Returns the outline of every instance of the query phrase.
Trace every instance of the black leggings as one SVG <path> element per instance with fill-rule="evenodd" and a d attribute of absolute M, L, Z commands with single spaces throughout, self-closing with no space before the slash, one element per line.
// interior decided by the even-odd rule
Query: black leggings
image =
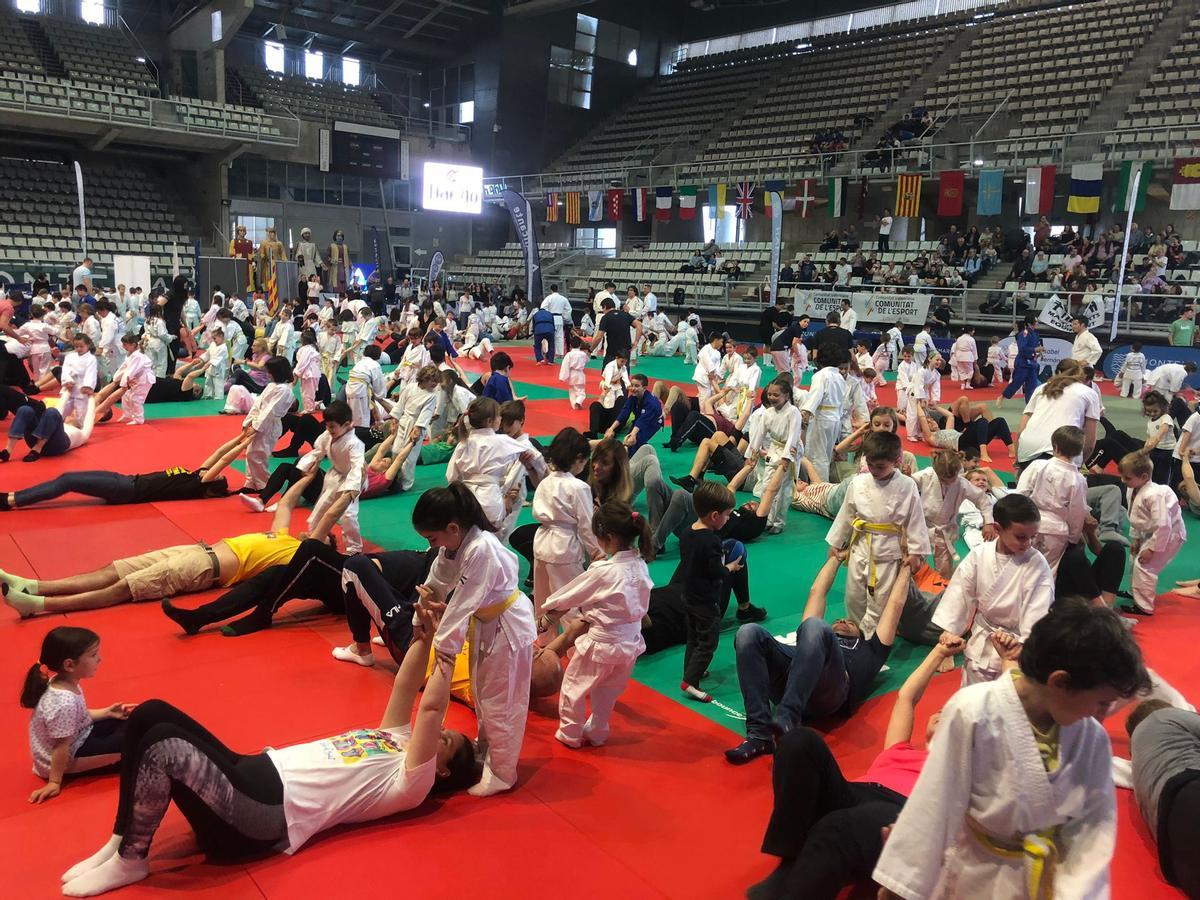
<path fill-rule="evenodd" d="M 988 419 L 980 417 L 964 425 L 959 442 L 959 451 L 973 450 L 977 453 L 983 447 L 988 445 L 994 440 L 998 439 L 1008 446 L 1012 446 L 1012 436 L 1010 428 L 1006 420 L 1002 418 Z"/>
<path fill-rule="evenodd" d="M 591 402 L 589 406 L 589 432 L 598 436 L 603 436 L 604 432 L 615 422 L 619 410 L 617 406 L 608 409 L 598 402 Z"/>
<path fill-rule="evenodd" d="M 234 586 L 216 599 L 193 610 L 172 609 L 168 614 L 189 633 L 194 634 L 203 627 L 250 610 L 248 614 L 230 623 L 223 631 L 230 636 L 241 636 L 271 627 L 273 615 L 288 601 L 301 598 L 318 599 L 330 613 L 344 613 L 344 602 L 341 584 L 341 573 L 346 558 L 323 541 L 309 539 L 302 542 L 288 565 L 272 567 Z"/>
<path fill-rule="evenodd" d="M 686 440 L 698 446 L 706 438 L 713 436 L 716 432 L 717 428 L 712 419 L 697 411 L 691 411 L 682 421 L 678 429 L 673 428 L 671 442 L 668 446 L 673 450 L 678 449 Z"/>
<path fill-rule="evenodd" d="M 1056 576 L 1056 596 L 1077 595 L 1091 600 L 1106 592 L 1115 594 L 1120 588 L 1125 571 L 1127 552 L 1122 543 L 1108 542 L 1102 545 L 1101 552 L 1090 562 L 1082 544 L 1069 545 L 1063 555 Z"/>
<path fill-rule="evenodd" d="M 807 727 L 798 727 L 786 734 L 777 744 L 772 774 L 774 803 L 761 851 L 781 858 L 780 871 L 769 881 L 773 889 L 760 895 L 765 898 L 803 897 L 807 900 L 832 900 L 850 883 L 869 880 L 882 849 L 881 829 L 895 822 L 906 798 L 879 784 L 847 781 L 821 735 Z"/>
<path fill-rule="evenodd" d="M 372 625 L 376 619 L 368 607 L 374 607 L 383 626 L 379 631 L 390 654 L 398 664 L 402 662 L 412 636 L 412 620 L 417 585 L 423 583 L 435 557 L 433 552 L 402 550 L 379 554 L 356 554 L 345 561 L 343 578 L 345 606 L 348 626 L 354 641 L 363 645 L 370 640 Z"/>
<path fill-rule="evenodd" d="M 284 450 L 277 451 L 276 456 L 298 456 L 304 444 L 312 444 L 324 430 L 323 424 L 314 414 L 289 413 L 282 418 L 281 422 L 284 433 L 291 432 L 292 438 L 288 447 Z"/>
<path fill-rule="evenodd" d="M 15 413 L 20 407 L 28 405 L 37 408 L 40 414 L 46 407 L 41 400 L 31 397 L 24 391 L 7 384 L 0 384 L 0 420 L 6 417 L 11 413 Z"/>
<path fill-rule="evenodd" d="M 671 436 L 667 446 L 677 448 L 682 442 L 681 435 L 691 413 L 699 413 L 699 402 L 694 398 L 686 396 L 676 401 L 668 411 L 671 428 Z"/>
<path fill-rule="evenodd" d="M 1106 418 L 1101 417 L 1100 423 L 1104 430 L 1104 437 L 1096 441 L 1093 455 L 1088 461 L 1088 465 L 1103 468 L 1107 466 L 1109 462 L 1117 462 L 1128 453 L 1134 452 L 1143 446 L 1143 441 L 1139 440 L 1131 435 L 1118 429 Z"/>
<path fill-rule="evenodd" d="M 265 505 L 277 494 L 281 495 L 296 482 L 300 480 L 305 474 L 296 465 L 289 463 L 280 463 L 270 474 L 263 488 L 259 493 L 259 497 Z M 311 506 L 315 505 L 321 494 L 325 477 L 324 470 L 318 468 L 312 480 L 301 494 L 303 500 Z"/>
<path fill-rule="evenodd" d="M 176 708 L 158 699 L 141 703 L 128 718 L 122 755 L 118 806 L 113 832 L 122 838 L 118 853 L 125 859 L 146 859 L 152 840 L 172 799 L 181 810 L 195 833 L 201 849 L 210 856 L 230 859 L 258 855 L 281 848 L 287 835 L 282 780 L 267 754 L 243 755 L 230 750 L 200 724 Z"/>
<path fill-rule="evenodd" d="M 535 536 L 540 524 L 535 522 L 519 526 L 510 534 L 509 545 L 532 566 L 534 560 L 533 547 Z"/>
<path fill-rule="evenodd" d="M 266 385 L 254 380 L 244 369 L 238 368 L 234 368 L 232 376 L 231 383 L 246 388 L 251 394 L 260 394 L 264 389 Z"/>

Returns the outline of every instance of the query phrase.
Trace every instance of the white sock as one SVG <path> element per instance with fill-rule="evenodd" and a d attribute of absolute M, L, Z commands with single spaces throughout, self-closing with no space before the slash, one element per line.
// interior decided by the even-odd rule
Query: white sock
<path fill-rule="evenodd" d="M 493 774 L 485 763 L 481 780 L 467 791 L 470 795 L 476 797 L 485 797 L 510 790 L 514 785 L 504 781 Z"/>
<path fill-rule="evenodd" d="M 249 494 L 240 494 L 239 497 L 242 502 L 254 512 L 264 512 L 264 505 L 261 499 Z"/>
<path fill-rule="evenodd" d="M 374 665 L 374 661 L 373 654 L 369 652 L 365 654 L 359 654 L 353 649 L 353 645 L 344 647 L 336 647 L 331 651 L 334 658 L 341 661 L 357 663 L 362 666 L 369 667 Z"/>
<path fill-rule="evenodd" d="M 382 636 L 377 635 L 371 638 L 371 643 L 379 646 L 385 646 L 385 642 Z"/>
<path fill-rule="evenodd" d="M 82 897 L 93 896 L 137 882 L 147 877 L 149 873 L 148 861 L 144 859 L 126 860 L 118 854 L 114 854 L 98 866 L 63 885 L 62 891 L 65 896 Z"/>
<path fill-rule="evenodd" d="M 0 570 L 0 580 L 6 582 L 9 588 L 19 591 L 31 594 L 35 594 L 38 584 L 37 579 L 29 579 Z"/>
<path fill-rule="evenodd" d="M 709 694 L 689 684 L 683 684 L 683 690 L 685 694 L 694 699 L 704 702 L 711 702 L 712 698 Z"/>
<path fill-rule="evenodd" d="M 68 869 L 62 876 L 62 882 L 65 883 L 100 865 L 117 852 L 122 836 L 114 834 L 97 852 Z"/>

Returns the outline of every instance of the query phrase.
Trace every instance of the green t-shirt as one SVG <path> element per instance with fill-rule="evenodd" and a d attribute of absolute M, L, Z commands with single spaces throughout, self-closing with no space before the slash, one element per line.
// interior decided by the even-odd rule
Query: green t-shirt
<path fill-rule="evenodd" d="M 1194 342 L 1194 337 L 1196 328 L 1196 324 L 1195 320 L 1187 320 L 1180 318 L 1171 323 L 1170 329 L 1171 341 L 1173 346 L 1192 346 Z"/>

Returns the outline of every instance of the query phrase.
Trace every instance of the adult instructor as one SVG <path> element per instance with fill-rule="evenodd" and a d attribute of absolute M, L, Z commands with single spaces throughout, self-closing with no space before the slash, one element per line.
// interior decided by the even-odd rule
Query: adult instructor
<path fill-rule="evenodd" d="M 564 331 L 568 323 L 572 323 L 572 312 L 570 301 L 560 293 L 558 284 L 551 284 L 551 293 L 543 299 L 540 308 L 549 312 L 554 316 L 554 327 L 555 355 L 560 357 L 565 355 Z"/>

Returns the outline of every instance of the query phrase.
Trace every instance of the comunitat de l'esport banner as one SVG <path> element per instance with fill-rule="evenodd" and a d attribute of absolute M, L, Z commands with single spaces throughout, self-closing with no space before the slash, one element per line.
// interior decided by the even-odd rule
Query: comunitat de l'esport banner
<path fill-rule="evenodd" d="M 898 321 L 912 325 L 921 325 L 926 322 L 932 298 L 930 294 L 898 294 L 864 291 L 850 293 L 831 291 L 801 291 L 796 292 L 793 313 L 797 316 L 807 315 L 814 319 L 822 321 L 831 310 L 841 312 L 841 300 L 848 299 L 860 322 L 876 322 L 892 324 Z"/>
<path fill-rule="evenodd" d="M 1146 356 L 1146 369 L 1150 370 L 1167 363 L 1185 363 L 1190 361 L 1200 363 L 1200 348 L 1143 345 L 1141 351 Z M 1121 367 L 1127 354 L 1133 351 L 1131 345 L 1125 344 L 1113 348 L 1106 353 L 1101 362 L 1101 367 L 1105 375 L 1111 379 Z M 1193 388 L 1200 389 L 1200 371 L 1188 377 L 1185 383 Z"/>

